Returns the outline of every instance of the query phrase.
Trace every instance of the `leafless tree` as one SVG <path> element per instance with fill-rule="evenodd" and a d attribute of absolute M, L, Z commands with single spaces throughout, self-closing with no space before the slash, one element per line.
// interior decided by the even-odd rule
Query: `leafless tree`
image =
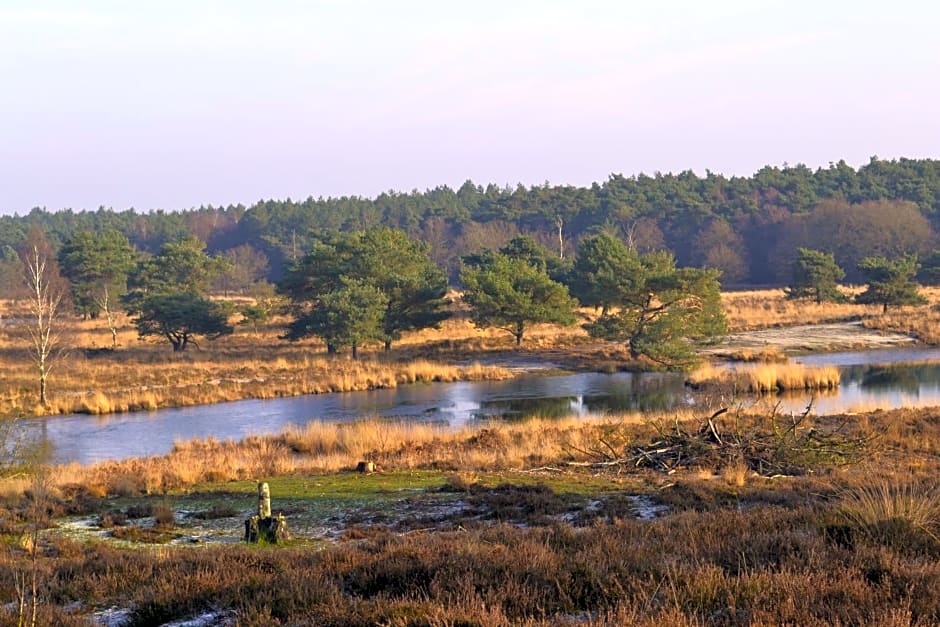
<path fill-rule="evenodd" d="M 62 355 L 64 349 L 62 345 L 60 318 L 64 301 L 68 292 L 66 282 L 59 273 L 51 248 L 41 232 L 32 231 L 21 254 L 24 270 L 24 282 L 28 292 L 26 299 L 29 313 L 26 326 L 30 342 L 29 351 L 39 376 L 39 400 L 42 405 L 47 405 L 47 381 L 49 373 L 57 357 Z"/>
<path fill-rule="evenodd" d="M 24 512 L 26 520 L 18 546 L 11 546 L 10 550 L 14 553 L 13 583 L 16 596 L 17 627 L 35 627 L 42 593 L 47 583 L 41 571 L 39 559 L 42 553 L 40 531 L 50 525 L 48 512 L 52 482 L 47 468 L 37 468 L 32 477 L 29 500 Z"/>

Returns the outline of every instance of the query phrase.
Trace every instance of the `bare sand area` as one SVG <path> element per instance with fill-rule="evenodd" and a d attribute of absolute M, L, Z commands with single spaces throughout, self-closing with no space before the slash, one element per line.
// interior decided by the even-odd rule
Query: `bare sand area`
<path fill-rule="evenodd" d="M 746 331 L 730 334 L 719 344 L 704 350 L 707 355 L 722 356 L 745 352 L 775 351 L 785 354 L 796 354 L 850 350 L 855 349 L 872 349 L 893 348 L 916 345 L 918 341 L 914 338 L 904 334 L 865 328 L 860 321 L 843 322 L 792 326 Z"/>

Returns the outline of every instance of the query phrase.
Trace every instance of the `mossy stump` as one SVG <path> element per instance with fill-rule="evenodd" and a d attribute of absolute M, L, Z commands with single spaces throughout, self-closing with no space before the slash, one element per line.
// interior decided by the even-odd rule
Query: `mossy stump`
<path fill-rule="evenodd" d="M 258 514 L 249 518 L 245 522 L 245 541 L 249 543 L 256 543 L 260 542 L 273 543 L 282 542 L 291 539 L 287 526 L 287 522 L 283 514 L 272 516 L 271 511 L 269 487 L 267 483 L 260 483 L 258 487 Z"/>

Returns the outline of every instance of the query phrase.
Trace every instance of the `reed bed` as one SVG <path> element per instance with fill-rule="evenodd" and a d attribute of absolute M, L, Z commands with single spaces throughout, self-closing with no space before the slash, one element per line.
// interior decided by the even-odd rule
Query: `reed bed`
<path fill-rule="evenodd" d="M 830 390 L 838 387 L 841 379 L 838 368 L 831 366 L 808 366 L 796 363 L 768 363 L 747 367 L 730 368 L 706 366 L 689 375 L 687 382 L 694 387 L 728 386 L 736 390 L 760 394 L 799 390 Z"/>
<path fill-rule="evenodd" d="M 53 468 L 53 483 L 63 490 L 72 491 L 78 487 L 94 495 L 158 494 L 187 488 L 204 482 L 220 482 L 289 474 L 328 473 L 353 469 L 362 460 L 374 461 L 379 467 L 402 469 L 434 468 L 458 471 L 511 469 L 552 462 L 595 447 L 600 436 L 614 428 L 642 432 L 654 421 L 692 420 L 692 413 L 652 414 L 631 413 L 614 416 L 591 418 L 532 419 L 518 423 L 493 423 L 457 429 L 442 426 L 376 419 L 367 419 L 350 423 L 314 421 L 302 426 L 292 426 L 273 436 L 251 436 L 239 441 L 210 438 L 177 442 L 168 455 L 106 462 L 89 466 L 66 464 Z"/>
<path fill-rule="evenodd" d="M 0 380 L 0 415 L 46 415 L 78 412 L 100 414 L 213 403 L 252 398 L 265 398 L 398 387 L 402 385 L 442 381 L 502 379 L 514 376 L 507 369 L 479 364 L 452 365 L 421 358 L 403 359 L 398 351 L 389 356 L 377 350 L 353 361 L 347 355 L 325 356 L 325 346 L 313 340 L 291 343 L 278 339 L 274 327 L 255 334 L 237 334 L 207 345 L 205 349 L 173 354 L 167 344 L 140 342 L 127 328 L 122 330 L 119 350 L 111 351 L 100 344 L 102 330 L 94 328 L 88 322 L 72 321 L 63 344 L 74 348 L 54 361 L 49 381 L 50 399 L 46 406 L 37 405 L 37 380 L 23 336 L 0 336 L 0 367 L 5 375 Z"/>

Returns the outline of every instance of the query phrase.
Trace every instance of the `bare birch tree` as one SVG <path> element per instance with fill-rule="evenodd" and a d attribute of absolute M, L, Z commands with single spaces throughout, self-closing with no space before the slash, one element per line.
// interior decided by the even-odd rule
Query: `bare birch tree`
<path fill-rule="evenodd" d="M 50 247 L 41 232 L 32 231 L 21 254 L 24 267 L 24 282 L 28 291 L 27 300 L 29 315 L 26 324 L 27 331 L 30 342 L 29 351 L 39 376 L 39 402 L 43 405 L 47 405 L 47 382 L 50 371 L 57 357 L 61 356 L 64 348 L 61 343 L 61 328 L 59 320 L 64 300 L 67 294 L 67 286 L 60 274 Z"/>

